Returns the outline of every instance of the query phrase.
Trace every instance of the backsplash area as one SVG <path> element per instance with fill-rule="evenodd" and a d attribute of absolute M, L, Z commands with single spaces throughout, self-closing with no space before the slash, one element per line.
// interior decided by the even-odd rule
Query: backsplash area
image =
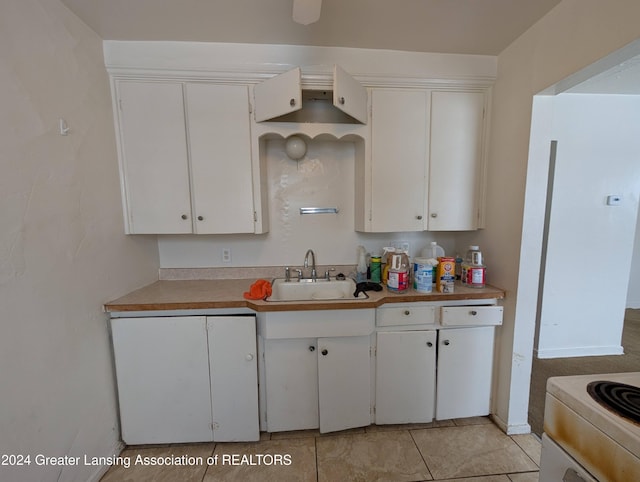
<path fill-rule="evenodd" d="M 408 243 L 411 257 L 416 255 L 434 239 L 447 250 L 455 249 L 454 233 L 359 233 L 354 230 L 354 197 L 355 143 L 346 141 L 314 140 L 309 142 L 307 154 L 300 162 L 289 159 L 285 153 L 283 138 L 267 141 L 266 156 L 270 231 L 261 235 L 188 235 L 158 236 L 161 268 L 189 268 L 267 266 L 300 266 L 308 249 L 314 249 L 318 265 L 348 265 L 356 263 L 356 246 L 363 245 L 370 253 L 381 253 L 383 247 L 393 243 Z M 338 207 L 338 214 L 300 215 L 300 207 Z M 412 180 L 407 178 L 407 189 L 411 189 Z"/>

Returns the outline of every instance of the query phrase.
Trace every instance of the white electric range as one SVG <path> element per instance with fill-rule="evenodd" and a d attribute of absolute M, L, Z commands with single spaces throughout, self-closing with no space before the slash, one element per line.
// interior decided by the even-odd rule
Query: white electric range
<path fill-rule="evenodd" d="M 620 482 L 640 481 L 640 372 L 557 377 L 548 378 L 545 404 L 544 429 L 539 482 L 613 481 Z M 623 415 L 605 406 L 611 398 L 621 401 Z M 595 399 L 604 399 L 604 404 Z"/>

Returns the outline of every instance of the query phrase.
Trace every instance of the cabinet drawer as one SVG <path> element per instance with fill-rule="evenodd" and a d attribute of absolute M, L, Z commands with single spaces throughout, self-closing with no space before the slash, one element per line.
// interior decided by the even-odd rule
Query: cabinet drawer
<path fill-rule="evenodd" d="M 503 318 L 503 306 L 459 306 L 455 307 L 441 307 L 441 326 L 467 326 L 490 325 L 501 325 Z"/>
<path fill-rule="evenodd" d="M 436 310 L 435 306 L 422 306 L 409 303 L 407 304 L 395 304 L 391 306 L 387 306 L 381 307 L 376 310 L 376 326 L 382 326 L 418 325 L 429 324 L 435 324 L 435 316 Z"/>

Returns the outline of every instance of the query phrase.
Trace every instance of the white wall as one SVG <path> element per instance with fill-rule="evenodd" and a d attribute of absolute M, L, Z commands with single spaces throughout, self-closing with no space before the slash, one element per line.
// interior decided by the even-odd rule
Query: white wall
<path fill-rule="evenodd" d="M 626 308 L 636 309 L 640 308 L 640 228 L 640 210 L 638 210 L 638 217 L 636 223 L 636 231 L 633 249 L 633 255 L 631 265 L 629 282 L 627 294 Z"/>
<path fill-rule="evenodd" d="M 492 125 L 489 161 L 486 228 L 480 235 L 478 241 L 491 259 L 501 260 L 492 270 L 492 282 L 507 290 L 504 324 L 499 332 L 497 395 L 494 402 L 497 421 L 510 433 L 528 431 L 527 414 L 535 322 L 543 220 L 538 210 L 544 206 L 546 182 L 545 164 L 528 163 L 533 96 L 548 87 L 632 41 L 640 36 L 640 3 L 635 0 L 608 2 L 597 0 L 563 0 L 560 4 L 502 52 L 498 58 L 498 78 L 493 91 Z"/>
<path fill-rule="evenodd" d="M 552 98 L 553 106 L 546 121 L 551 125 L 550 137 L 530 141 L 548 146 L 551 139 L 558 140 L 549 223 L 544 282 L 536 354 L 540 358 L 618 354 L 623 352 L 621 344 L 622 333 L 640 190 L 640 135 L 640 96 L 580 94 L 561 94 Z M 621 195 L 621 205 L 609 206 L 606 202 L 607 195 Z"/>
<path fill-rule="evenodd" d="M 31 454 L 31 467 L 0 466 L 0 481 L 54 481 L 89 480 L 99 467 L 38 465 L 33 462 L 37 453 L 47 456 L 112 456 L 118 448 L 117 408 L 106 313 L 102 313 L 102 303 L 157 279 L 158 264 L 156 238 L 124 237 L 109 85 L 103 62 L 101 40 L 57 0 L 3 0 L 0 4 L 0 290 L 0 318 L 2 325 L 0 340 L 0 384 L 2 391 L 0 406 L 0 454 Z M 65 117 L 71 130 L 67 136 L 58 135 L 58 116 Z"/>

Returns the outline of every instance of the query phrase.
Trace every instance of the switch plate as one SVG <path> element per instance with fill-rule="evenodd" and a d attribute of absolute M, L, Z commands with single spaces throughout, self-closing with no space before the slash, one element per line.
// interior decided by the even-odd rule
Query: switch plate
<path fill-rule="evenodd" d="M 606 204 L 610 206 L 616 206 L 621 204 L 622 202 L 622 196 L 620 195 L 608 195 L 606 199 Z"/>
<path fill-rule="evenodd" d="M 231 263 L 231 248 L 223 248 L 222 251 L 222 262 L 225 263 Z"/>

